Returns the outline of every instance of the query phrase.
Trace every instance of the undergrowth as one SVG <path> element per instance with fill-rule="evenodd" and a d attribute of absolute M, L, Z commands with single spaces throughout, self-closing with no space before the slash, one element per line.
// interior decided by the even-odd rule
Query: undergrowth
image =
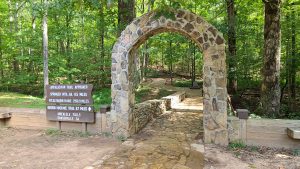
<path fill-rule="evenodd" d="M 245 143 L 242 141 L 236 141 L 229 143 L 229 147 L 228 145 L 229 149 L 234 150 L 243 149 L 247 147 Z"/>
<path fill-rule="evenodd" d="M 92 135 L 88 132 L 85 132 L 77 130 L 66 131 L 62 131 L 58 129 L 54 128 L 48 128 L 50 129 L 46 129 L 45 132 L 46 135 L 54 137 L 64 136 L 71 137 L 88 137 Z"/>

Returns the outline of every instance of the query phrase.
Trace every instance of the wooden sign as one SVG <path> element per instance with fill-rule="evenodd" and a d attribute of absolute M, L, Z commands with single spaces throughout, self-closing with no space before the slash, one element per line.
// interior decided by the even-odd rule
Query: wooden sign
<path fill-rule="evenodd" d="M 57 105 L 48 105 L 46 106 L 47 114 L 47 119 L 51 121 L 61 121 L 80 122 L 87 122 L 91 123 L 94 122 L 95 116 L 94 118 L 94 113 L 93 106 L 81 106 Z"/>
<path fill-rule="evenodd" d="M 89 84 L 74 84 L 70 85 L 58 84 L 56 85 L 47 85 L 46 88 L 47 91 L 46 96 L 46 104 L 47 102 L 46 113 L 47 119 L 51 121 L 63 121 L 76 122 L 91 123 L 95 121 L 95 116 L 92 104 L 93 104 L 92 95 L 91 93 L 93 86 Z"/>
<path fill-rule="evenodd" d="M 47 85 L 46 88 L 47 89 L 46 102 L 48 104 L 80 104 L 89 105 L 93 104 L 91 92 L 92 92 L 93 85 L 83 84 L 68 85 L 64 85 L 58 84 L 60 85 Z"/>

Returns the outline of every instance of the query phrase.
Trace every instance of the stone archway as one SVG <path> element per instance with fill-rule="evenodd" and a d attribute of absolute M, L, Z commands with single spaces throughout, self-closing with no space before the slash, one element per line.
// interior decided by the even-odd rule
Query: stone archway
<path fill-rule="evenodd" d="M 203 123 L 204 127 L 204 139 L 205 143 L 213 143 L 223 145 L 228 145 L 227 118 L 227 108 L 226 69 L 225 42 L 223 37 L 220 32 L 202 18 L 191 12 L 183 10 L 168 9 L 167 16 L 159 16 L 161 12 L 157 12 L 153 11 L 135 19 L 122 33 L 118 40 L 113 47 L 112 56 L 112 65 L 111 69 L 112 81 L 112 102 L 110 115 L 108 124 L 113 133 L 122 134 L 126 136 L 133 134 L 130 129 L 134 122 L 131 114 L 134 106 L 133 71 L 134 57 L 130 54 L 150 37 L 161 32 L 177 32 L 193 40 L 202 51 L 204 60 L 203 71 L 204 81 L 203 85 L 204 99 Z"/>

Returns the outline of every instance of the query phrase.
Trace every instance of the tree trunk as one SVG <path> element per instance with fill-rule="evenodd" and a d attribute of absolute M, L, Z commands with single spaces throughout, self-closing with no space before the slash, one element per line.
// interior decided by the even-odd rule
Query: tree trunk
<path fill-rule="evenodd" d="M 291 14 L 291 57 L 290 62 L 291 60 L 290 67 L 290 76 L 289 83 L 290 81 L 289 88 L 290 92 L 289 90 L 290 95 L 289 95 L 291 103 L 290 106 L 291 111 L 295 111 L 296 107 L 296 72 L 297 68 L 296 61 L 296 26 L 295 19 L 296 21 L 295 15 L 295 11 L 294 6 L 291 6 L 292 9 Z"/>
<path fill-rule="evenodd" d="M 142 59 L 140 59 L 140 66 L 141 80 L 140 78 L 141 82 L 145 80 L 144 73 L 145 58 L 145 53 L 146 52 L 142 51 Z M 143 47 L 142 45 L 141 48 Z"/>
<path fill-rule="evenodd" d="M 3 56 L 2 45 L 2 37 L 0 33 L 0 73 L 1 77 L 0 82 L 1 84 L 3 82 L 4 74 L 3 65 L 4 65 L 3 61 L 3 57 L 1 56 Z"/>
<path fill-rule="evenodd" d="M 236 65 L 236 40 L 235 21 L 235 17 L 236 13 L 235 9 L 234 0 L 225 0 L 227 1 L 227 5 L 228 23 L 228 43 L 229 57 L 228 55 L 229 61 L 229 65 L 228 70 L 229 68 L 228 75 L 228 82 L 229 82 L 228 86 L 229 92 L 235 94 L 237 91 L 237 84 Z"/>
<path fill-rule="evenodd" d="M 19 4 L 18 6 L 18 2 L 16 2 L 15 9 L 16 9 L 15 12 L 14 17 L 13 15 L 14 19 L 15 33 L 18 33 L 19 30 L 18 25 L 18 11 L 17 11 Z M 14 73 L 17 74 L 18 74 L 20 70 L 19 67 L 19 62 L 16 57 L 15 55 L 13 58 L 13 65 Z M 16 42 L 19 43 L 20 43 L 19 38 L 18 40 L 18 36 L 16 36 Z"/>
<path fill-rule="evenodd" d="M 286 83 L 285 83 L 287 87 L 288 93 L 288 104 L 290 104 L 290 94 L 291 96 L 290 91 L 290 60 L 289 62 L 290 58 L 290 35 L 288 32 L 286 36 L 286 42 L 285 40 L 286 46 L 286 52 L 285 50 L 286 58 L 286 62 L 285 66 L 286 76 L 285 74 Z M 289 10 L 286 14 L 286 25 L 287 23 L 286 29 L 290 30 L 289 29 L 290 25 L 289 26 L 290 20 L 290 15 Z M 281 101 L 282 101 L 284 93 L 285 86 L 283 86 L 281 92 Z M 289 105 L 288 107 L 290 107 Z"/>
<path fill-rule="evenodd" d="M 45 11 L 43 17 L 43 25 L 42 23 L 43 29 L 43 58 L 44 64 L 43 68 L 44 72 L 44 99 L 46 96 L 46 85 L 50 84 L 49 83 L 48 72 L 48 31 L 47 18 L 48 2 L 47 0 L 44 0 Z"/>
<path fill-rule="evenodd" d="M 100 55 L 100 64 L 101 62 L 100 69 L 100 73 L 99 84 L 100 86 L 104 86 L 106 81 L 106 77 L 107 77 L 104 72 L 105 62 L 105 44 L 104 40 L 105 32 L 105 28 L 104 11 L 104 6 L 101 4 L 99 8 L 99 18 L 100 16 L 99 31 L 100 36 L 99 43 L 99 47 L 101 52 Z"/>
<path fill-rule="evenodd" d="M 104 44 L 105 24 L 104 15 L 104 11 L 103 11 L 104 9 L 102 4 L 99 8 L 99 12 L 100 20 L 101 24 L 100 22 L 99 27 L 100 38 L 99 40 L 100 44 L 101 56 L 100 55 L 101 62 L 104 62 L 105 53 Z M 101 70 L 104 70 L 104 66 L 102 63 Z"/>
<path fill-rule="evenodd" d="M 263 81 L 262 82 L 261 94 L 262 112 L 266 115 L 273 117 L 278 117 L 280 109 L 280 86 L 279 82 L 280 78 L 280 48 L 281 46 L 280 41 L 281 37 L 280 24 L 280 8 L 281 0 L 263 0 L 265 7 L 265 13 L 264 36 L 264 62 L 262 72 Z"/>
<path fill-rule="evenodd" d="M 71 54 L 71 38 L 69 33 L 67 36 L 66 45 L 66 46 L 65 50 L 66 48 L 67 61 L 66 65 L 69 71 L 70 70 L 72 69 L 71 62 L 72 59 Z M 67 30 L 70 30 L 71 17 L 70 15 L 72 14 L 67 14 L 66 19 L 66 26 Z M 68 81 L 71 82 L 72 80 L 72 73 L 68 72 Z"/>
<path fill-rule="evenodd" d="M 119 37 L 121 33 L 125 28 L 128 24 L 132 22 L 136 15 L 135 12 L 135 0 L 118 0 L 118 35 Z"/>
<path fill-rule="evenodd" d="M 173 56 L 172 51 L 172 39 L 169 43 L 170 59 L 171 57 L 170 62 L 170 72 L 171 86 L 173 83 L 173 58 L 172 54 Z"/>
<path fill-rule="evenodd" d="M 33 50 L 30 46 L 29 48 L 29 52 L 28 53 L 30 57 L 31 58 L 29 63 L 28 66 L 27 71 L 28 73 L 32 73 L 33 71 L 33 67 L 34 69 L 33 65 L 33 61 L 34 63 L 32 56 L 33 58 Z M 35 37 L 36 20 L 36 18 L 37 17 L 33 16 L 32 21 L 32 25 L 33 37 Z"/>
<path fill-rule="evenodd" d="M 192 69 L 192 87 L 193 85 L 193 84 L 196 80 L 196 48 L 194 44 L 192 45 L 193 49 L 193 53 L 192 66 L 193 64 Z"/>
<path fill-rule="evenodd" d="M 145 49 L 143 50 L 145 50 L 144 61 L 144 78 L 148 77 L 147 76 L 149 61 L 149 56 L 148 47 L 148 43 L 147 40 L 144 44 Z"/>

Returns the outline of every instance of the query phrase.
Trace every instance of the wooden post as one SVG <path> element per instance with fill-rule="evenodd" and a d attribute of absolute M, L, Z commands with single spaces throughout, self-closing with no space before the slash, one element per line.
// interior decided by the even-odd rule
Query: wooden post
<path fill-rule="evenodd" d="M 61 121 L 57 121 L 56 125 L 57 123 L 57 127 L 60 131 L 61 129 Z"/>
<path fill-rule="evenodd" d="M 87 123 L 83 122 L 82 125 L 83 132 L 87 132 Z"/>
<path fill-rule="evenodd" d="M 246 144 L 247 140 L 247 120 L 245 119 L 240 119 L 240 131 L 239 135 L 240 133 L 240 138 L 242 142 Z"/>

